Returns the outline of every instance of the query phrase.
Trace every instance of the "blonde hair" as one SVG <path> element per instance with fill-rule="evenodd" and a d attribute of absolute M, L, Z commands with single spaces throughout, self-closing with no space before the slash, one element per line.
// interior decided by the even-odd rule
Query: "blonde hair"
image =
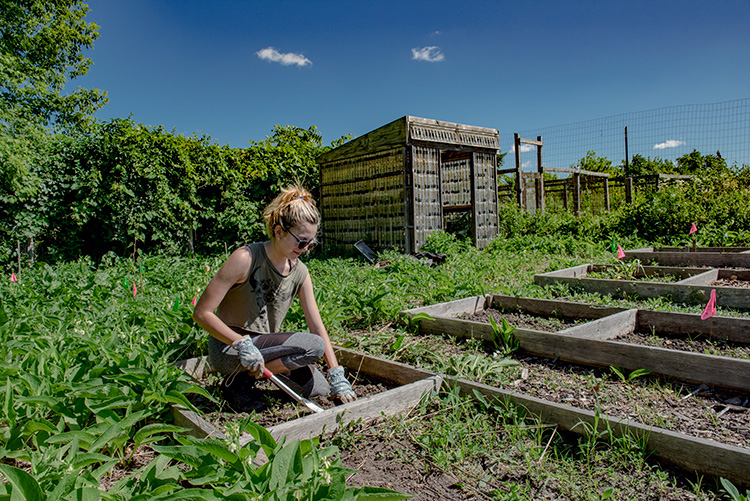
<path fill-rule="evenodd" d="M 263 214 L 265 220 L 267 233 L 270 239 L 274 237 L 274 228 L 278 225 L 285 229 L 293 227 L 300 223 L 306 223 L 318 225 L 320 220 L 319 214 L 314 200 L 310 192 L 299 185 L 292 185 L 282 190 L 266 208 Z"/>

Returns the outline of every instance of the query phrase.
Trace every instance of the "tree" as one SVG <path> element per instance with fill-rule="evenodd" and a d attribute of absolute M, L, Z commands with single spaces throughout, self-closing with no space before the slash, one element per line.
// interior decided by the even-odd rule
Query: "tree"
<path fill-rule="evenodd" d="M 0 122 L 7 133 L 14 133 L 29 125 L 77 127 L 88 122 L 92 113 L 106 103 L 106 93 L 96 89 L 78 89 L 68 94 L 63 94 L 65 82 L 87 73 L 92 60 L 83 56 L 82 51 L 91 47 L 98 34 L 98 26 L 83 19 L 90 8 L 81 0 L 0 0 Z"/>
<path fill-rule="evenodd" d="M 596 172 L 608 173 L 614 175 L 618 174 L 617 168 L 613 166 L 612 162 L 605 157 L 598 157 L 595 151 L 588 151 L 585 157 L 575 163 L 570 165 L 571 168 L 591 171 Z"/>
<path fill-rule="evenodd" d="M 665 159 L 645 157 L 639 154 L 635 154 L 630 161 L 628 168 L 630 176 L 638 176 L 662 174 L 672 174 L 676 173 L 674 164 L 670 161 Z M 624 173 L 624 161 L 622 166 L 623 171 Z"/>
<path fill-rule="evenodd" d="M 0 225 L 1 255 L 7 252 L 7 242 L 31 237 L 39 222 L 28 204 L 38 193 L 40 182 L 37 170 L 50 136 L 49 128 L 76 130 L 90 123 L 92 113 L 106 103 L 106 94 L 98 90 L 77 89 L 67 94 L 63 93 L 66 81 L 84 75 L 92 62 L 81 53 L 98 37 L 97 25 L 84 21 L 89 6 L 78 0 L 0 0 Z"/>
<path fill-rule="evenodd" d="M 713 174 L 722 173 L 730 171 L 725 161 L 718 150 L 715 155 L 703 155 L 694 149 L 692 152 L 677 158 L 677 165 L 678 171 L 682 174 Z"/>

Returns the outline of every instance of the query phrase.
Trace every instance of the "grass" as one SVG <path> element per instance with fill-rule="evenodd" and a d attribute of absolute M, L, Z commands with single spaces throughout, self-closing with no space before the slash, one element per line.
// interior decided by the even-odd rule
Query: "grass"
<path fill-rule="evenodd" d="M 216 477 L 230 482 L 234 474 L 256 474 L 231 468 L 235 457 L 214 445 L 191 441 L 180 430 L 151 426 L 168 421 L 168 404 L 182 401 L 181 394 L 202 391 L 169 365 L 175 360 L 205 353 L 207 336 L 190 320 L 190 302 L 203 289 L 225 258 L 186 258 L 143 256 L 137 266 L 132 260 L 81 261 L 53 266 L 40 264 L 23 272 L 18 283 L 0 282 L 0 394 L 4 411 L 0 429 L 0 475 L 24 480 L 0 486 L 0 499 L 15 485 L 68 495 L 99 492 L 99 481 L 116 466 L 127 466 L 129 455 L 139 443 L 158 449 L 158 463 L 142 474 L 151 475 L 152 483 L 137 483 L 135 470 L 113 488 L 111 499 L 149 495 L 150 489 L 183 489 L 190 474 L 170 469 L 185 450 L 200 457 L 199 468 L 224 472 Z M 458 343 L 450 337 L 418 335 L 395 324 L 399 310 L 492 292 L 544 298 L 560 297 L 592 303 L 700 313 L 701 307 L 675 306 L 663 299 L 645 301 L 604 298 L 563 287 L 541 288 L 533 284 L 533 274 L 587 262 L 614 262 L 609 245 L 569 240 L 560 248 L 552 237 L 503 240 L 484 252 L 440 234 L 428 243 L 428 249 L 450 255 L 443 265 L 433 268 L 393 252 L 380 256 L 392 264 L 379 269 L 358 260 L 336 257 L 307 258 L 321 312 L 334 342 L 368 353 L 498 386 L 513 385 L 523 369 L 515 361 L 475 340 Z M 716 487 L 696 480 L 695 492 L 685 490 L 683 478 L 648 461 L 638 444 L 612 444 L 604 437 L 583 443 L 496 403 L 467 400 L 448 394 L 434 407 L 425 407 L 403 424 L 431 463 L 445 469 L 496 499 L 531 499 L 544 491 L 563 499 L 628 498 L 646 491 L 670 493 L 675 489 L 696 499 L 716 499 Z M 616 384 L 615 378 L 585 374 L 576 383 L 588 387 Z M 285 325 L 291 330 L 305 326 L 300 307 L 294 303 Z M 316 466 L 314 447 L 306 444 L 301 454 Z M 219 488 L 206 483 L 197 498 Z M 635 390 L 646 377 L 629 382 Z"/>
<path fill-rule="evenodd" d="M 647 491 L 650 499 L 714 499 L 714 494 L 704 486 L 695 489 L 688 483 L 682 483 L 651 462 L 641 440 L 630 437 L 614 439 L 607 431 L 595 432 L 591 429 L 578 439 L 562 435 L 554 425 L 544 424 L 527 415 L 523 409 L 501 402 L 491 401 L 481 396 L 461 397 L 455 392 L 446 392 L 428 401 L 410 415 L 371 425 L 351 426 L 342 430 L 330 440 L 344 452 L 368 446 L 369 441 L 403 442 L 404 455 L 392 457 L 397 462 L 422 465 L 426 471 L 435 470 L 449 472 L 468 499 L 530 500 L 539 499 L 641 499 Z"/>

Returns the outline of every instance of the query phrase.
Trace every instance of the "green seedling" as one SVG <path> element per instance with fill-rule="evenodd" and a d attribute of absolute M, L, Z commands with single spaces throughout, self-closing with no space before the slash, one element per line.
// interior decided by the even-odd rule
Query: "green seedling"
<path fill-rule="evenodd" d="M 625 375 L 626 369 L 614 366 L 610 366 L 611 371 L 616 375 L 620 381 L 625 382 L 630 382 L 639 377 L 644 376 L 650 374 L 651 371 L 644 369 L 637 369 L 628 373 L 629 374 Z"/>
<path fill-rule="evenodd" d="M 732 501 L 747 501 L 750 497 L 750 490 L 747 490 L 744 495 L 740 493 L 738 488 L 730 481 L 722 477 L 720 481 L 722 485 L 722 489 L 729 495 Z"/>
<path fill-rule="evenodd" d="M 516 327 L 509 324 L 505 318 L 502 318 L 501 324 L 498 324 L 494 318 L 490 315 L 490 322 L 493 334 L 493 341 L 495 350 L 507 355 L 519 349 L 520 343 L 514 334 Z"/>

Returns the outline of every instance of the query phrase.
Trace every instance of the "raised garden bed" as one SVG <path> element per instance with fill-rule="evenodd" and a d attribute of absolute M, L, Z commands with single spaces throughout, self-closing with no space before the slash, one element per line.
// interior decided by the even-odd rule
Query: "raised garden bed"
<path fill-rule="evenodd" d="M 375 393 L 362 395 L 362 385 L 355 384 L 355 391 L 359 391 L 361 399 L 335 407 L 321 399 L 316 402 L 326 407 L 323 412 L 313 413 L 302 405 L 290 402 L 267 382 L 263 382 L 261 389 L 268 391 L 271 414 L 258 413 L 256 422 L 265 426 L 276 440 L 298 438 L 302 439 L 319 435 L 326 431 L 331 432 L 344 423 L 360 419 L 368 420 L 378 416 L 399 414 L 417 403 L 424 393 L 431 391 L 440 386 L 440 379 L 431 374 L 412 369 L 404 369 L 396 373 L 371 371 L 360 359 L 344 354 L 339 356 L 339 362 L 355 375 L 364 375 L 371 379 L 366 391 Z M 196 436 L 221 438 L 226 437 L 222 427 L 229 421 L 249 416 L 244 413 L 236 414 L 225 408 L 219 408 L 217 414 L 201 415 L 180 406 L 173 406 L 173 416 L 176 424 L 186 427 Z M 179 361 L 176 365 L 198 380 L 206 381 L 214 371 L 206 361 L 206 357 Z M 381 391 L 386 385 L 393 388 Z M 372 380 L 380 381 L 373 384 Z"/>
<path fill-rule="evenodd" d="M 750 268 L 750 247 L 647 247 L 633 250 L 625 250 L 625 260 L 638 259 L 643 262 L 656 263 L 665 266 L 691 266 L 695 267 L 706 266 L 721 268 Z"/>
<path fill-rule="evenodd" d="M 590 275 L 619 265 L 608 265 L 584 264 L 547 273 L 534 275 L 534 283 L 541 286 L 547 286 L 562 283 L 587 292 L 616 297 L 636 296 L 644 298 L 669 297 L 673 302 L 689 304 L 706 304 L 712 290 L 716 290 L 716 305 L 720 306 L 745 310 L 750 309 L 750 288 L 721 285 L 714 285 L 721 279 L 750 280 L 750 270 L 689 268 L 669 267 L 644 267 L 653 273 L 666 274 L 684 277 L 674 283 L 665 283 L 649 281 L 591 278 Z"/>
<path fill-rule="evenodd" d="M 686 315 L 617 308 L 602 308 L 584 304 L 563 301 L 520 298 L 498 295 L 488 295 L 404 311 L 402 315 L 409 316 L 424 313 L 432 317 L 419 322 L 421 332 L 452 335 L 493 341 L 495 335 L 490 324 L 455 318 L 461 314 L 475 314 L 488 308 L 520 309 L 527 313 L 557 317 L 579 317 L 590 321 L 555 332 L 546 332 L 518 327 L 514 332 L 522 350 L 532 355 L 597 367 L 619 366 L 631 371 L 642 369 L 667 377 L 673 377 L 683 381 L 703 383 L 740 391 L 750 391 L 750 360 L 700 354 L 614 341 L 618 337 L 630 334 L 637 330 L 654 328 L 662 332 L 683 332 L 700 322 L 698 315 Z M 733 342 L 747 343 L 750 336 L 750 319 L 715 317 L 700 325 L 694 333 L 711 335 L 715 332 Z"/>
<path fill-rule="evenodd" d="M 492 340 L 492 331 L 488 325 L 456 318 L 460 314 L 472 314 L 494 303 L 514 304 L 536 314 L 579 311 L 585 317 L 600 317 L 596 320 L 555 333 L 517 329 L 516 334 L 522 350 L 539 353 L 554 365 L 572 360 L 579 364 L 597 367 L 619 366 L 633 370 L 653 365 L 649 370 L 656 373 L 681 372 L 687 380 L 699 381 L 709 379 L 717 386 L 742 388 L 739 393 L 723 390 L 722 398 L 728 398 L 734 404 L 716 400 L 714 405 L 723 407 L 716 414 L 725 415 L 736 411 L 741 414 L 728 416 L 739 423 L 729 426 L 747 431 L 748 409 L 741 405 L 746 404 L 750 361 L 679 352 L 672 350 L 638 346 L 607 340 L 613 331 L 632 331 L 640 323 L 651 322 L 668 332 L 679 333 L 695 322 L 696 315 L 691 315 L 597 307 L 575 303 L 500 296 L 477 297 L 401 312 L 406 317 L 426 312 L 431 318 L 418 317 L 421 332 Z M 628 433 L 648 437 L 648 446 L 663 458 L 689 470 L 723 476 L 745 485 L 750 485 L 750 449 L 647 425 L 620 418 L 602 417 L 597 402 L 600 395 L 595 392 L 586 405 L 594 409 L 571 408 L 564 402 L 550 402 L 543 398 L 510 395 L 502 389 L 498 392 L 519 403 L 546 421 L 556 423 L 564 429 L 581 428 L 581 422 L 594 423 L 583 416 L 597 416 L 605 421 L 601 428 L 609 427 L 614 433 Z M 731 341 L 747 341 L 750 320 L 715 317 L 706 321 L 702 328 L 723 330 Z M 716 392 L 705 385 L 697 383 L 688 395 L 695 396 L 702 392 Z M 532 392 L 529 381 L 533 379 L 527 376 L 518 381 L 517 388 Z M 475 390 L 497 395 L 474 383 L 465 386 L 467 392 Z M 680 397 L 665 407 L 667 413 L 685 397 Z M 571 396 L 579 406 L 585 406 L 578 399 L 587 399 L 579 393 Z M 546 397 L 551 400 L 564 393 L 559 389 Z M 742 444 L 747 443 L 746 436 L 733 441 Z M 699 404 L 697 412 L 702 412 L 707 404 Z M 736 382 L 725 385 L 726 380 L 735 378 Z"/>
<path fill-rule="evenodd" d="M 257 381 L 252 391 L 256 398 L 260 408 L 251 412 L 237 412 L 233 409 L 222 399 L 219 385 L 223 378 L 217 374 L 204 372 L 197 381 L 210 393 L 217 397 L 218 403 L 199 395 L 191 395 L 187 398 L 203 413 L 203 419 L 222 431 L 232 422 L 251 417 L 255 423 L 265 427 L 271 427 L 313 413 L 313 411 L 295 401 L 271 382 L 263 379 Z M 353 374 L 349 379 L 358 398 L 365 398 L 393 388 L 392 384 L 360 374 Z M 311 397 L 310 400 L 316 405 L 324 409 L 329 409 L 335 407 L 335 401 L 325 397 Z"/>

